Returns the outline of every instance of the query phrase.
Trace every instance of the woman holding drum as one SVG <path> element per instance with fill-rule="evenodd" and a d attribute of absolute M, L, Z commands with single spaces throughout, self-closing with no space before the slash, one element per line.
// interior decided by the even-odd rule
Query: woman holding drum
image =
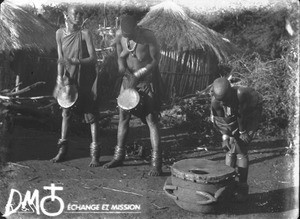
<path fill-rule="evenodd" d="M 91 161 L 89 165 L 91 167 L 96 167 L 100 165 L 99 159 L 100 157 L 100 145 L 98 139 L 98 91 L 97 87 L 98 79 L 95 67 L 96 59 L 96 54 L 91 35 L 88 29 L 83 28 L 82 16 L 83 14 L 82 8 L 78 5 L 70 5 L 64 13 L 65 21 L 65 26 L 57 30 L 56 35 L 58 57 L 57 72 L 57 79 L 55 88 L 53 94 L 62 108 L 62 115 L 61 136 L 57 143 L 58 153 L 51 161 L 55 163 L 65 160 L 68 150 L 69 128 L 73 114 L 76 114 L 82 117 L 86 123 L 90 124 L 91 135 L 92 139 L 90 146 Z M 78 98 L 67 99 L 76 94 L 66 95 L 70 92 L 78 92 Z"/>
<path fill-rule="evenodd" d="M 152 147 L 152 154 L 151 169 L 148 175 L 155 176 L 161 175 L 162 171 L 162 159 L 160 143 L 160 138 L 158 126 L 158 118 L 160 109 L 159 86 L 160 74 L 158 70 L 158 65 L 160 57 L 160 49 L 156 39 L 152 31 L 143 28 L 137 25 L 137 21 L 133 16 L 125 15 L 121 20 L 121 29 L 117 32 L 115 41 L 118 58 L 119 73 L 124 75 L 118 99 L 119 111 L 119 120 L 117 142 L 113 159 L 108 163 L 104 165 L 104 168 L 109 168 L 121 166 L 125 158 L 125 142 L 128 134 L 129 126 L 129 122 L 132 114 L 138 116 L 142 121 L 148 125 L 150 133 L 150 139 Z"/>
<path fill-rule="evenodd" d="M 226 165 L 236 168 L 238 175 L 238 187 L 234 198 L 239 201 L 244 201 L 247 197 L 249 188 L 247 182 L 249 161 L 248 156 L 248 147 L 255 133 L 258 128 L 262 113 L 262 99 L 259 93 L 253 89 L 248 87 L 231 86 L 230 82 L 225 78 L 218 78 L 213 82 L 212 91 L 211 109 L 212 111 L 212 119 L 215 126 L 222 134 L 222 146 L 227 152 L 225 161 Z"/>

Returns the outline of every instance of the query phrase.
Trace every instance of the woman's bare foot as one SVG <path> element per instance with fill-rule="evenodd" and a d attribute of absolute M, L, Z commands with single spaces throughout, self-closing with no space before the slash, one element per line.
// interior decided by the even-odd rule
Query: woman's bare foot
<path fill-rule="evenodd" d="M 93 157 L 89 165 L 89 167 L 96 167 L 100 166 L 100 163 L 98 159 Z"/>
<path fill-rule="evenodd" d="M 54 163 L 60 162 L 65 160 L 66 154 L 67 154 L 67 150 L 66 146 L 63 146 L 59 148 L 59 152 L 58 153 L 55 157 L 50 160 L 51 161 Z"/>
<path fill-rule="evenodd" d="M 63 139 L 59 139 L 57 145 L 58 143 L 57 147 L 59 148 L 58 154 L 55 157 L 50 160 L 51 161 L 54 163 L 63 161 L 64 160 L 65 160 L 68 148 L 68 141 Z"/>
<path fill-rule="evenodd" d="M 108 168 L 112 168 L 120 166 L 124 165 L 123 164 L 123 160 L 118 160 L 114 159 L 109 162 L 103 165 L 103 168 L 107 169 Z"/>
<path fill-rule="evenodd" d="M 150 176 L 161 176 L 162 175 L 162 171 L 161 168 L 153 167 L 152 166 L 148 174 Z"/>
<path fill-rule="evenodd" d="M 99 163 L 100 155 L 100 151 L 101 149 L 100 144 L 96 143 L 97 142 L 92 142 L 90 145 L 90 149 L 91 161 L 89 165 L 89 167 L 96 167 L 100 166 L 100 161 Z"/>

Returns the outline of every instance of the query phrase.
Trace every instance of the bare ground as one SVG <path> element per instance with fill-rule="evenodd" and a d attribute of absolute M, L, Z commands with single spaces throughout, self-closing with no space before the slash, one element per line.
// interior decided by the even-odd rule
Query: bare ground
<path fill-rule="evenodd" d="M 72 132 L 69 154 L 65 162 L 54 164 L 49 161 L 56 153 L 56 143 L 60 133 L 32 123 L 26 123 L 26 125 L 17 124 L 12 135 L 13 139 L 10 151 L 10 161 L 7 166 L 3 168 L 0 183 L 0 212 L 4 212 L 11 188 L 16 189 L 24 195 L 28 191 L 39 190 L 40 199 L 50 194 L 49 191 L 43 190 L 43 186 L 48 186 L 52 183 L 63 187 L 63 191 L 56 192 L 63 200 L 65 204 L 64 212 L 55 218 L 190 218 L 297 218 L 299 210 L 298 199 L 298 186 L 294 177 L 295 156 L 287 151 L 286 143 L 282 140 L 258 140 L 253 143 L 249 152 L 250 162 L 249 178 L 250 194 L 249 200 L 245 203 L 228 203 L 220 208 L 220 212 L 213 214 L 205 214 L 189 212 L 182 209 L 164 193 L 163 186 L 170 173 L 170 167 L 172 163 L 182 159 L 190 158 L 209 159 L 224 163 L 224 152 L 217 146 L 213 148 L 200 148 L 192 144 L 187 133 L 182 130 L 167 128 L 161 130 L 162 142 L 164 149 L 165 164 L 163 168 L 163 177 L 151 177 L 147 175 L 149 168 L 149 157 L 142 158 L 133 154 L 127 157 L 124 166 L 108 170 L 101 167 L 93 168 L 88 167 L 89 161 L 89 150 L 90 138 L 88 132 L 80 133 L 75 128 Z M 68 204 L 86 205 L 99 204 L 109 204 L 109 206 L 120 204 L 140 204 L 141 209 L 132 213 L 108 213 L 96 211 L 87 213 L 89 211 L 71 213 L 67 209 Z M 101 165 L 112 159 L 113 149 L 116 143 L 116 119 L 109 128 L 100 130 L 102 148 Z M 148 129 L 137 122 L 133 121 L 128 143 L 142 145 L 149 149 Z M 50 218 L 42 213 L 38 215 L 32 212 L 18 211 L 7 218 Z M 59 207 L 57 202 L 48 200 L 44 206 L 50 211 L 55 212 Z"/>

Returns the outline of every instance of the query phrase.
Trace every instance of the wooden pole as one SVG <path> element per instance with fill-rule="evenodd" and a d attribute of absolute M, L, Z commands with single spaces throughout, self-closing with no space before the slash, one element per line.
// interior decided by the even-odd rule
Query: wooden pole
<path fill-rule="evenodd" d="M 20 81 L 20 77 L 17 73 L 15 83 L 15 91 L 18 92 L 19 92 Z M 18 97 L 20 96 L 15 96 Z"/>

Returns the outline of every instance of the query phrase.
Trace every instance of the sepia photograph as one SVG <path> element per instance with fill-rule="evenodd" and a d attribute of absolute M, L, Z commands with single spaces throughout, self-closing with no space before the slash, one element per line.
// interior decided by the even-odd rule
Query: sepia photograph
<path fill-rule="evenodd" d="M 37 219 L 42 218 L 77 219 L 182 219 L 256 219 L 299 219 L 299 44 L 300 6 L 297 0 L 54 0 L 1 0 L 0 11 L 0 219 Z"/>

